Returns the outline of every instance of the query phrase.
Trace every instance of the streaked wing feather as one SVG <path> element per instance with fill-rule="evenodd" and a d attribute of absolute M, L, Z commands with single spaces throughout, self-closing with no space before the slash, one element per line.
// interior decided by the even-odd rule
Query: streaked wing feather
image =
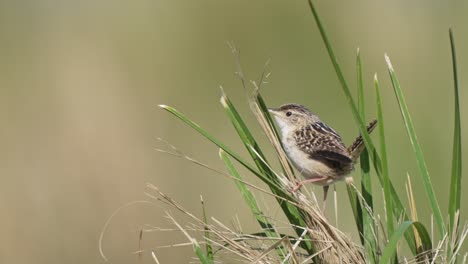
<path fill-rule="evenodd" d="M 352 162 L 352 159 L 346 155 L 341 154 L 336 152 L 323 150 L 320 150 L 310 154 L 310 155 L 313 159 L 314 157 L 323 158 L 329 160 L 336 161 L 343 164 L 350 163 Z"/>
<path fill-rule="evenodd" d="M 346 147 L 342 141 L 341 137 L 331 128 L 322 122 L 317 122 L 300 130 L 294 135 L 299 148 L 305 152 L 308 153 L 311 158 L 321 158 L 346 164 L 352 162 L 351 158 Z"/>
<path fill-rule="evenodd" d="M 331 134 L 332 135 L 340 141 L 342 141 L 342 140 L 338 133 L 330 127 L 324 123 L 322 122 L 317 122 L 311 125 L 312 127 L 313 128 L 319 132 L 325 135 L 327 134 Z"/>

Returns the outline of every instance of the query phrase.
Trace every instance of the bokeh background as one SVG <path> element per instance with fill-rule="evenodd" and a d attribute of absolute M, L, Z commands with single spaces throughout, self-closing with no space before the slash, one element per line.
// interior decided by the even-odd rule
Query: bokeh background
<path fill-rule="evenodd" d="M 246 232 L 256 232 L 258 228 L 232 182 L 212 172 L 155 150 L 166 147 L 157 138 L 164 138 L 186 153 L 218 169 L 223 169 L 215 147 L 182 123 L 156 106 L 163 103 L 178 108 L 237 151 L 245 153 L 219 103 L 219 85 L 223 86 L 253 129 L 260 142 L 267 143 L 249 112 L 244 91 L 235 75 L 235 62 L 225 41 L 233 41 L 241 51 L 241 59 L 247 79 L 258 79 L 266 61 L 271 58 L 269 83 L 263 90 L 264 97 L 272 107 L 293 101 L 309 106 L 349 142 L 358 134 L 356 127 L 307 5 L 306 1 L 216 1 L 212 0 L 184 1 L 154 0 L 124 1 L 4 1 L 0 4 L 0 263 L 102 263 L 98 249 L 98 238 L 107 219 L 117 208 L 129 202 L 145 199 L 145 183 L 152 183 L 200 216 L 199 196 L 203 195 L 209 215 L 229 224 L 233 217 L 239 217 Z M 404 91 L 442 209 L 447 211 L 453 126 L 453 86 L 448 31 L 450 25 L 454 29 L 458 54 L 463 122 L 468 115 L 465 74 L 468 70 L 468 3 L 464 1 L 380 1 L 361 0 L 357 1 L 318 1 L 317 6 L 349 83 L 355 89 L 355 56 L 358 46 L 362 54 L 369 116 L 376 116 L 372 80 L 375 71 L 379 74 L 383 93 L 391 177 L 406 204 L 405 180 L 407 172 L 412 176 L 420 217 L 425 224 L 430 223 L 430 214 L 414 158 L 388 77 L 383 57 L 385 51 L 390 55 Z M 146 250 L 187 241 L 177 232 L 145 233 L 139 247 L 139 230 L 146 224 L 167 228 L 173 227 L 165 217 L 166 207 L 139 204 L 123 209 L 111 223 L 104 237 L 103 250 L 112 263 L 152 263 L 147 251 L 140 256 L 133 253 L 141 247 Z M 340 226 L 351 235 L 356 236 L 344 184 L 338 184 Z M 190 247 L 156 249 L 161 263 L 188 263 L 193 255 Z M 281 213 L 268 197 L 259 195 L 269 215 L 281 219 Z M 462 123 L 463 139 L 468 137 L 467 121 Z M 172 211 L 184 225 L 186 219 Z M 380 195 L 380 188 L 375 184 L 375 194 Z M 245 178 L 257 182 L 246 172 Z M 463 178 L 463 187 L 467 187 L 467 177 Z M 264 146 L 270 156 L 273 151 Z"/>

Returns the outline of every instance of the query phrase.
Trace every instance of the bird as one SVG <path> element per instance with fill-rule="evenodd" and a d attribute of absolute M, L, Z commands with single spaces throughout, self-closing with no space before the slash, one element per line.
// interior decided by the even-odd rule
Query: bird
<path fill-rule="evenodd" d="M 323 195 L 324 210 L 328 191 L 330 185 L 338 181 L 345 179 L 354 169 L 354 165 L 365 147 L 362 136 L 360 134 L 349 147 L 346 147 L 340 135 L 329 126 L 322 121 L 318 116 L 302 105 L 296 104 L 286 104 L 276 108 L 268 108 L 281 132 L 281 142 L 284 150 L 288 158 L 294 166 L 306 180 L 300 182 L 293 188 L 293 192 L 298 191 L 305 183 L 313 183 L 317 185 L 323 186 L 324 196 Z M 378 120 L 372 120 L 367 127 L 367 132 L 370 134 L 376 126 Z"/>

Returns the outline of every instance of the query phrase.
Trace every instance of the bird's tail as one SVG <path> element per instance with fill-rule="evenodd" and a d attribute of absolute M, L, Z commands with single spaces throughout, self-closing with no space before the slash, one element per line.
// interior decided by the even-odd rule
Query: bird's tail
<path fill-rule="evenodd" d="M 362 135 L 359 135 L 352 144 L 348 147 L 348 151 L 351 155 L 352 160 L 355 161 L 358 159 L 365 146 L 364 143 Z M 367 127 L 367 131 L 369 135 L 372 131 L 373 131 L 377 124 L 377 120 L 372 120 Z"/>

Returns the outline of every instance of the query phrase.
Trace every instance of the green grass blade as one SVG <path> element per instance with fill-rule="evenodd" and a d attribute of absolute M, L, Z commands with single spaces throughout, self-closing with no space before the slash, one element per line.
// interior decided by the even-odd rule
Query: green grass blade
<path fill-rule="evenodd" d="M 431 247 L 431 243 L 429 235 L 427 231 L 424 227 L 420 222 L 405 221 L 396 229 L 395 229 L 393 234 L 390 238 L 382 253 L 379 263 L 384 264 L 390 263 L 392 256 L 396 254 L 397 248 L 398 243 L 401 237 L 406 233 L 411 233 L 412 231 L 407 229 L 412 226 L 417 230 L 419 236 L 422 240 L 424 247 L 427 247 L 428 251 Z M 430 256 L 431 252 L 427 252 Z"/>
<path fill-rule="evenodd" d="M 251 172 L 258 177 L 268 185 L 274 194 L 278 195 L 289 200 L 292 199 L 287 192 L 280 187 L 268 177 L 267 177 L 261 173 L 254 167 L 245 161 L 236 153 L 228 148 L 228 147 L 206 131 L 197 124 L 178 111 L 176 109 L 166 105 L 160 105 L 161 108 L 169 112 L 194 129 L 206 138 L 223 150 Z M 288 218 L 291 223 L 297 226 L 307 226 L 302 217 L 299 209 L 291 204 L 280 200 L 278 202 Z M 312 243 L 309 241 L 305 241 L 303 245 L 305 250 L 312 254 L 314 252 L 312 249 Z M 294 229 L 298 235 L 302 234 L 303 230 L 298 228 Z"/>
<path fill-rule="evenodd" d="M 204 225 L 205 223 L 204 230 L 205 250 L 207 258 L 212 262 L 214 262 L 214 256 L 212 244 L 210 240 L 210 233 L 208 228 L 207 227 L 208 224 L 206 214 L 206 210 L 203 198 L 201 196 L 202 214 L 202 218 Z"/>
<path fill-rule="evenodd" d="M 372 188 L 372 184 L 370 176 L 370 167 L 369 154 L 367 150 L 368 149 L 364 149 L 360 157 L 360 162 L 362 181 L 362 194 L 368 206 L 373 210 Z M 365 115 L 365 103 L 363 83 L 362 72 L 362 66 L 360 53 L 358 48 L 356 63 L 357 71 L 358 103 L 358 108 L 361 120 L 366 120 Z"/>
<path fill-rule="evenodd" d="M 210 260 L 203 250 L 202 249 L 198 243 L 195 239 L 191 238 L 193 248 L 195 253 L 202 264 L 213 264 L 214 262 Z"/>
<path fill-rule="evenodd" d="M 289 195 L 285 191 L 274 182 L 270 179 L 261 174 L 258 170 L 243 159 L 236 153 L 229 148 L 224 144 L 218 140 L 197 124 L 178 111 L 174 108 L 166 105 L 158 105 L 163 109 L 169 112 L 194 129 L 207 139 L 209 140 L 217 146 L 222 149 L 241 164 L 255 175 L 258 177 L 272 188 L 286 196 Z"/>
<path fill-rule="evenodd" d="M 358 109 L 360 116 L 362 120 L 365 120 L 365 104 L 364 89 L 362 73 L 362 64 L 361 59 L 360 50 L 358 47 L 357 51 L 356 60 L 357 81 L 358 101 Z"/>
<path fill-rule="evenodd" d="M 281 144 L 281 140 L 280 139 L 279 134 L 273 121 L 268 110 L 268 108 L 263 98 L 257 89 L 255 96 L 255 99 L 258 106 L 262 112 L 263 116 L 267 121 L 269 127 L 274 134 L 274 137 L 275 135 L 277 141 Z M 279 156 L 281 166 L 283 171 L 284 175 L 290 175 L 295 178 L 294 173 L 294 172 L 290 163 L 288 159 L 282 160 Z"/>
<path fill-rule="evenodd" d="M 363 238 L 360 240 L 365 242 L 363 244 L 368 255 L 370 263 L 376 263 L 377 244 L 375 234 L 375 227 L 373 218 L 369 211 L 361 208 L 362 220 L 362 234 Z M 370 162 L 368 150 L 364 149 L 360 156 L 361 180 L 361 189 L 362 195 L 366 204 L 371 211 L 373 211 L 372 182 L 370 172 Z M 360 53 L 358 48 L 356 59 L 357 79 L 358 101 L 358 109 L 361 119 L 362 120 L 366 120 L 365 115 L 365 105 L 364 88 L 362 74 L 362 65 Z"/>
<path fill-rule="evenodd" d="M 366 241 L 364 237 L 363 222 L 363 212 L 361 204 L 358 196 L 355 189 L 352 185 L 347 183 L 346 188 L 347 186 L 347 191 L 351 207 L 356 224 L 358 231 L 360 240 L 362 245 L 366 245 Z M 367 254 L 371 253 L 368 250 Z"/>
<path fill-rule="evenodd" d="M 364 231 L 363 228 L 364 226 L 363 221 L 363 212 L 360 200 L 353 185 L 347 182 L 347 191 L 350 203 L 355 221 L 357 227 L 360 240 L 362 245 L 365 245 Z M 358 102 L 360 107 L 364 106 L 361 100 L 363 98 L 362 83 L 362 75 L 360 57 L 359 53 L 359 49 L 358 49 L 356 65 L 357 67 L 358 92 L 358 98 L 360 99 Z M 361 157 L 361 174 L 362 176 L 363 168 L 362 164 L 365 157 L 364 152 L 366 152 L 365 148 Z M 362 179 L 364 182 L 364 175 Z M 362 118 L 362 111 L 361 116 Z M 362 186 L 362 181 L 361 184 Z"/>
<path fill-rule="evenodd" d="M 397 246 L 398 242 L 401 237 L 407 230 L 411 225 L 413 223 L 410 221 L 405 221 L 398 227 L 390 238 L 382 253 L 379 263 L 382 264 L 387 264 L 391 262 L 391 259 L 395 254 L 397 250 Z"/>
<path fill-rule="evenodd" d="M 449 234 L 451 237 L 454 228 L 457 224 L 459 220 L 456 216 L 456 212 L 460 209 L 461 193 L 462 160 L 461 143 L 461 129 L 459 97 L 458 78 L 455 46 L 453 34 L 452 30 L 450 28 L 449 32 L 452 56 L 454 87 L 455 108 L 454 111 L 454 131 L 453 146 L 452 167 L 452 171 L 450 187 L 449 206 L 449 214 L 450 218 L 449 227 Z"/>
<path fill-rule="evenodd" d="M 377 104 L 378 126 L 380 141 L 382 168 L 383 184 L 387 223 L 387 234 L 390 238 L 394 231 L 394 218 L 393 214 L 394 210 L 391 196 L 390 185 L 389 173 L 388 168 L 388 163 L 386 149 L 385 135 L 383 114 L 382 107 L 382 103 L 379 85 L 377 75 L 374 76 L 374 83 L 375 87 Z M 397 256 L 393 255 L 393 262 L 397 261 Z"/>
<path fill-rule="evenodd" d="M 267 161 L 256 141 L 251 133 L 247 127 L 236 109 L 232 103 L 224 92 L 221 98 L 221 103 L 223 107 L 224 107 L 242 142 L 244 144 L 251 156 L 261 173 L 265 175 L 272 181 L 278 184 L 279 180 L 274 173 L 266 163 Z M 251 149 L 254 148 L 255 152 Z"/>
<path fill-rule="evenodd" d="M 389 57 L 386 54 L 385 57 L 388 67 L 390 76 L 392 83 L 400 108 L 401 113 L 415 154 L 425 190 L 431 206 L 434 215 L 435 221 L 439 231 L 440 236 L 443 237 L 446 232 L 444 223 L 441 211 L 436 198 L 425 162 L 422 150 L 417 139 L 416 133 L 410 115 L 409 111 L 406 104 L 404 96 L 397 78 Z"/>
<path fill-rule="evenodd" d="M 341 85 L 346 98 L 352 111 L 353 117 L 358 125 L 370 157 L 377 172 L 380 184 L 383 185 L 383 178 L 381 175 L 382 170 L 380 158 L 377 153 L 374 145 L 369 135 L 366 130 L 366 125 L 360 117 L 356 106 L 350 92 L 339 65 L 334 54 L 330 43 L 327 38 L 326 33 L 322 25 L 316 9 L 312 1 L 313 0 L 309 0 L 309 5 L 313 14 L 316 23 L 318 27 L 336 73 Z M 391 185 L 391 190 L 395 215 L 402 216 L 405 220 L 409 219 L 401 201 L 392 183 Z M 411 233 L 410 235 L 405 236 L 408 242 L 408 244 L 413 254 L 417 254 L 414 237 Z"/>
<path fill-rule="evenodd" d="M 202 264 L 211 264 L 213 263 L 205 254 L 201 248 L 198 243 L 193 243 L 193 245 L 194 251 L 197 256 Z"/>
<path fill-rule="evenodd" d="M 275 185 L 268 184 L 273 193 L 289 200 L 294 199 L 282 189 L 278 190 L 277 185 L 279 181 L 274 173 L 266 163 L 265 165 L 266 160 L 262 153 L 260 148 L 235 108 L 226 95 L 222 95 L 221 102 L 246 148 L 254 160 L 261 173 L 265 175 Z M 304 230 L 300 228 L 300 226 L 306 226 L 306 224 L 299 209 L 295 206 L 289 203 L 287 203 L 277 198 L 277 200 L 283 211 L 290 222 L 294 227 L 296 234 L 300 236 Z M 312 252 L 312 244 L 308 241 L 305 243 L 307 251 Z"/>
<path fill-rule="evenodd" d="M 366 125 L 364 121 L 360 118 L 359 112 L 353 99 L 349 88 L 339 65 L 336 58 L 323 26 L 318 15 L 318 13 L 312 1 L 313 0 L 309 0 L 308 2 L 316 23 L 319 29 L 321 36 L 326 48 L 340 83 L 343 91 L 350 107 L 354 118 L 359 127 L 360 131 L 363 136 L 364 141 L 369 153 L 373 154 L 375 148 L 366 129 Z"/>
<path fill-rule="evenodd" d="M 355 104 L 350 91 L 346 82 L 343 74 L 334 54 L 333 50 L 321 22 L 316 9 L 312 1 L 313 0 L 309 0 L 309 5 L 314 17 L 316 23 L 318 27 L 331 61 L 334 67 L 336 73 L 341 85 L 346 98 L 352 111 L 353 116 L 355 119 L 361 133 L 368 152 L 370 156 L 379 177 L 379 181 L 383 186 L 383 179 L 381 175 L 382 170 L 380 157 L 375 150 L 375 147 L 368 133 L 367 132 L 366 125 L 360 116 L 359 112 Z M 392 193 L 392 197 L 395 203 L 395 209 L 398 210 L 397 215 L 406 215 L 402 204 L 392 184 L 391 189 Z"/>
<path fill-rule="evenodd" d="M 229 173 L 238 180 L 234 180 L 237 187 L 245 201 L 251 210 L 252 213 L 264 231 L 266 237 L 275 238 L 280 238 L 280 234 L 277 234 L 273 226 L 270 222 L 267 217 L 265 217 L 258 204 L 253 194 L 249 189 L 243 182 L 243 180 L 232 162 L 224 150 L 220 149 L 219 154 L 220 157 L 223 161 Z M 287 255 L 279 247 L 277 250 L 279 257 L 283 258 Z"/>
<path fill-rule="evenodd" d="M 426 253 L 430 256 L 432 249 L 432 243 L 431 238 L 427 230 L 422 223 L 418 222 L 413 222 L 413 228 L 415 228 L 419 237 L 421 241 L 421 248 L 418 248 L 418 252 L 419 254 Z"/>
<path fill-rule="evenodd" d="M 260 93 L 257 93 L 255 97 L 256 100 L 259 106 L 268 122 L 270 127 L 275 134 L 277 138 L 278 140 L 279 138 L 279 133 L 274 124 L 274 122 L 271 117 L 269 113 L 268 108 L 263 98 Z"/>
<path fill-rule="evenodd" d="M 181 232 L 185 235 L 192 245 L 195 253 L 202 264 L 213 264 L 214 262 L 210 260 L 200 246 L 196 239 L 193 238 L 177 221 L 170 215 L 168 215 L 169 219 L 178 227 Z"/>

